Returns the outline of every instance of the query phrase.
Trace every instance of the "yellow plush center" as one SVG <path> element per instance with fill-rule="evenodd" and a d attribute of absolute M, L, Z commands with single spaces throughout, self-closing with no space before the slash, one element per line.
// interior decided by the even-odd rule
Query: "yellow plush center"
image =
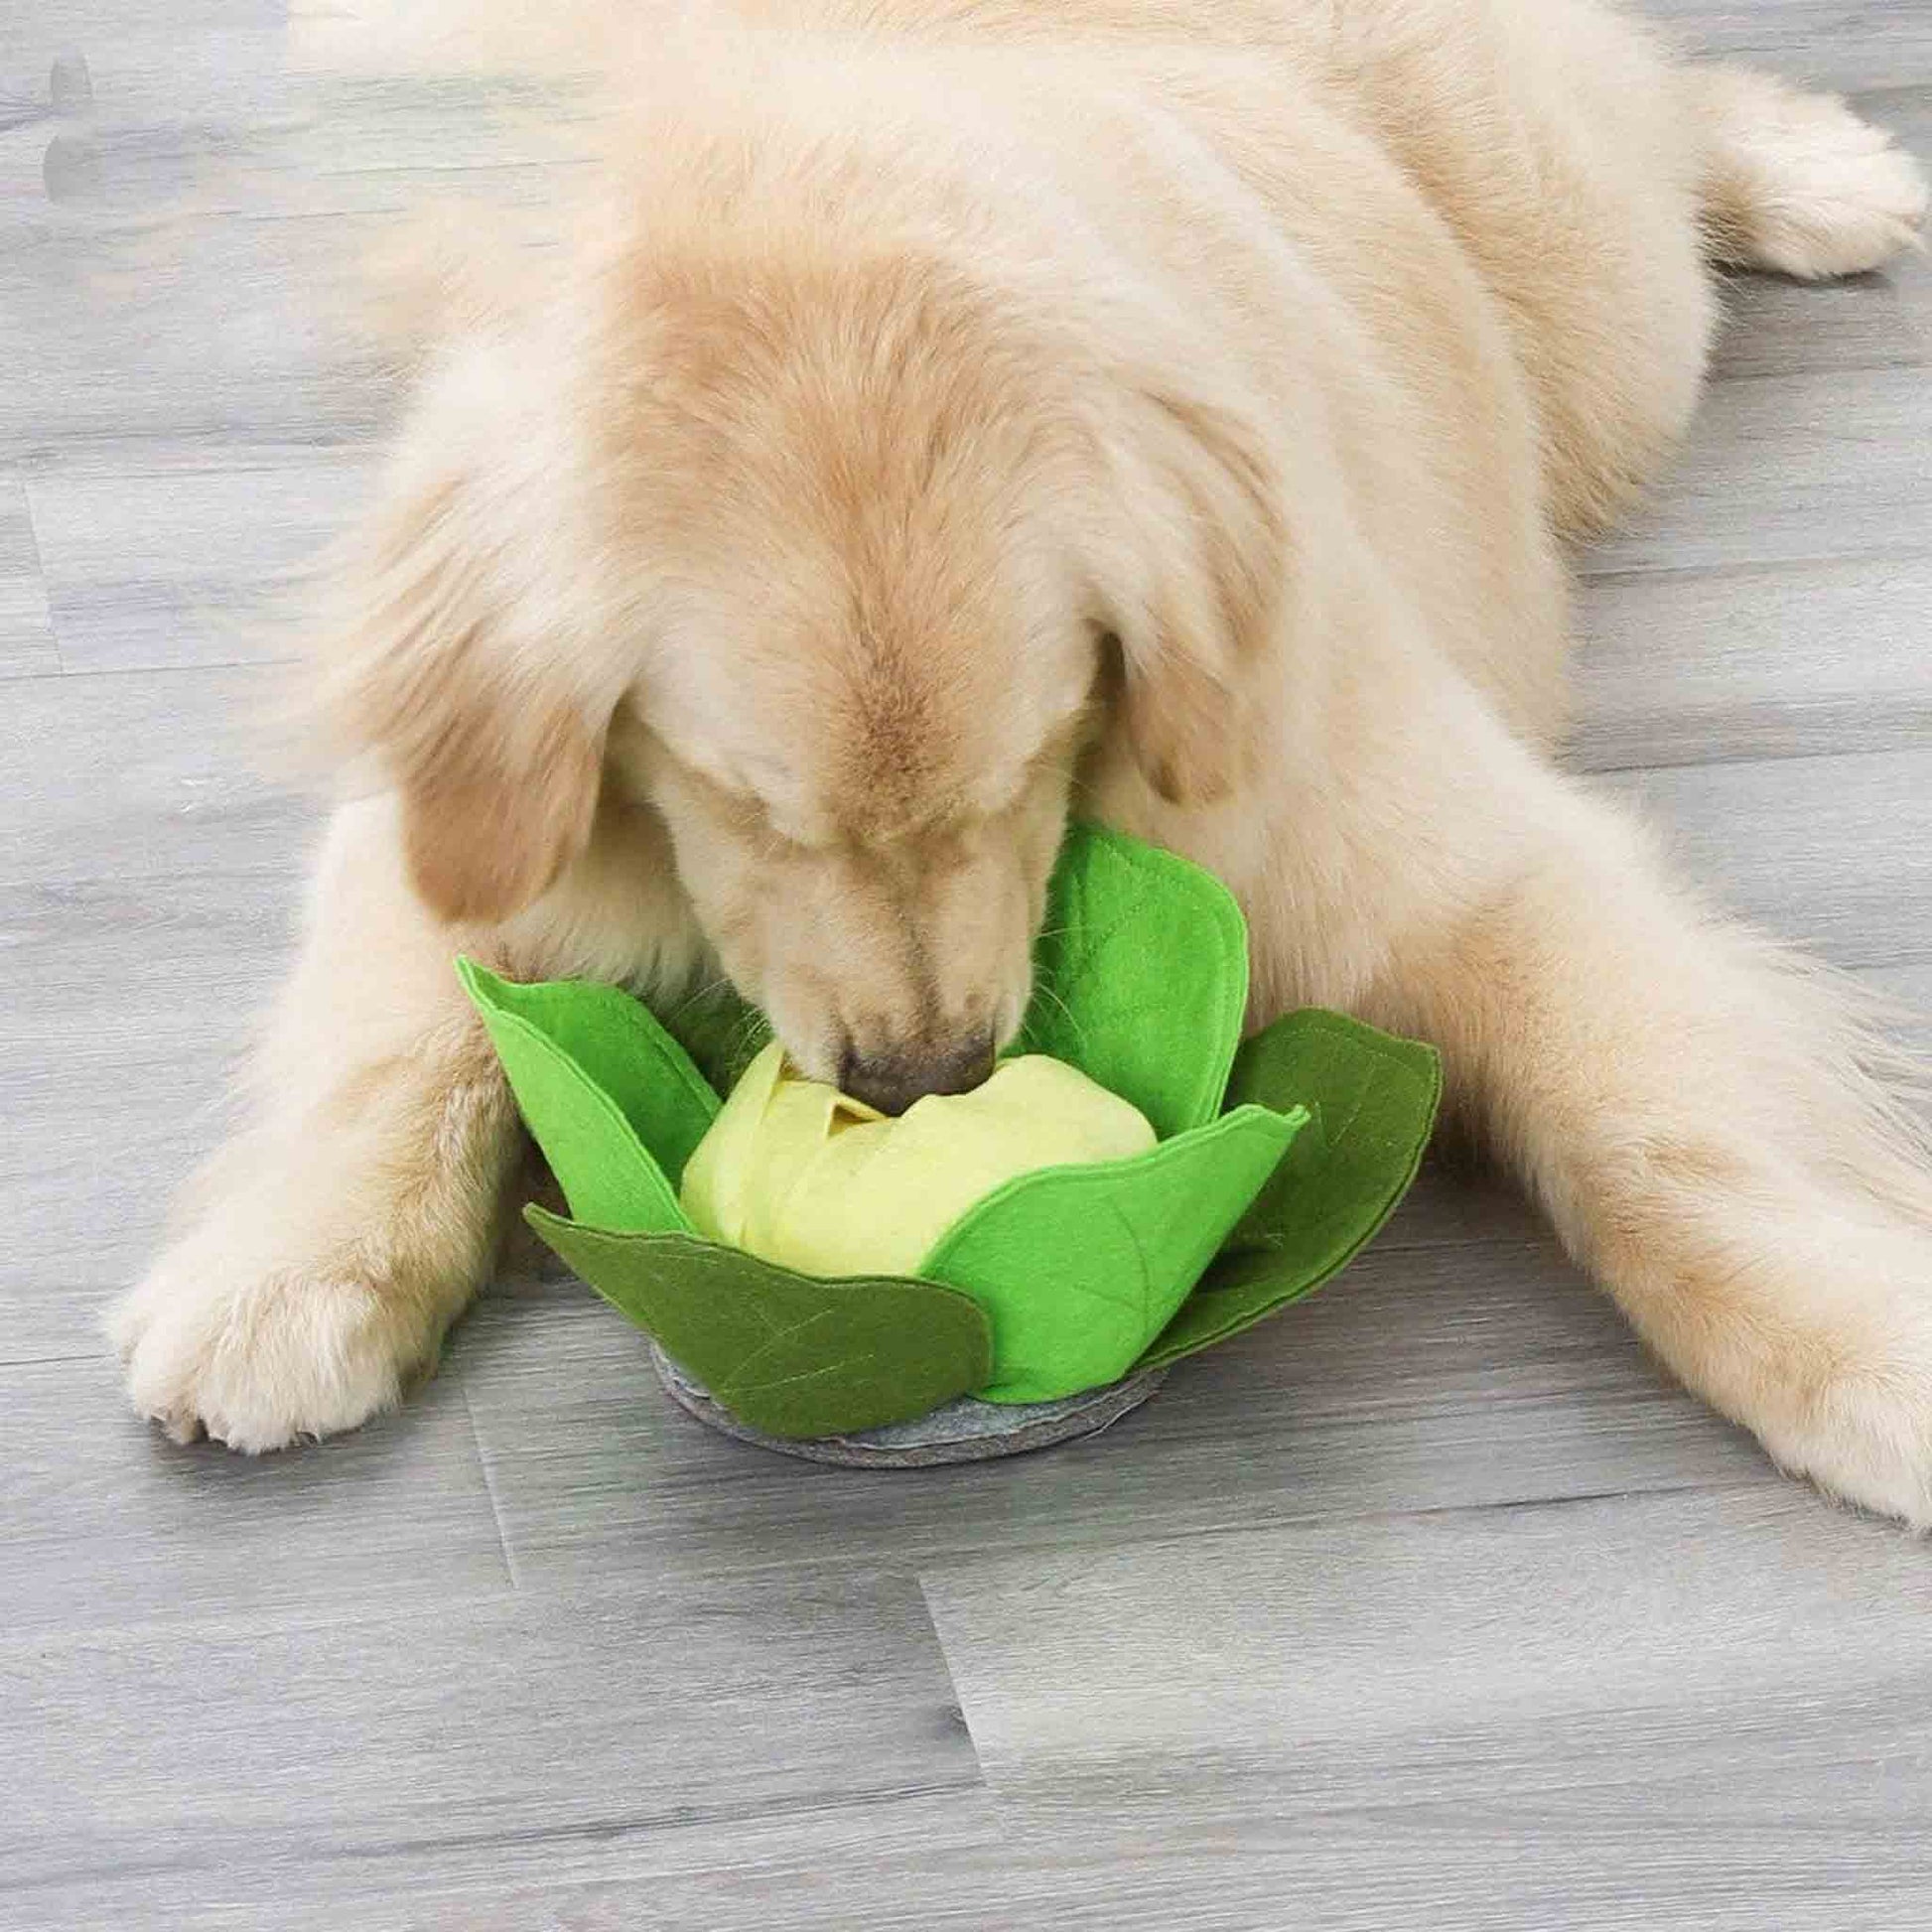
<path fill-rule="evenodd" d="M 1157 1145 L 1153 1129 L 1137 1109 L 1063 1062 L 1038 1054 L 1003 1061 L 984 1085 L 966 1094 L 922 1097 L 897 1119 L 789 1070 L 776 1041 L 755 1058 L 686 1166 L 681 1187 L 682 1206 L 698 1233 L 811 1275 L 914 1274 L 942 1236 L 972 1206 L 1011 1179 L 1042 1168 L 1108 1162 L 1143 1154 Z"/>

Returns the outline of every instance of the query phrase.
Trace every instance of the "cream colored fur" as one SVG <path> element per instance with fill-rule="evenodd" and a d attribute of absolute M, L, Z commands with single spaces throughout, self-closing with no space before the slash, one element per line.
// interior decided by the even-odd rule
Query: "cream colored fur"
<path fill-rule="evenodd" d="M 1923 175 L 1843 107 L 1749 73 L 1684 65 L 1616 14 L 1583 0 L 751 0 L 611 29 L 597 56 L 615 77 L 603 164 L 560 257 L 477 263 L 430 292 L 442 312 L 383 498 L 320 627 L 317 703 L 379 784 L 337 817 L 318 873 L 306 951 L 269 1027 L 251 1124 L 204 1176 L 172 1245 L 112 1318 L 141 1412 L 254 1450 L 352 1425 L 395 1399 L 487 1271 L 517 1141 L 512 1111 L 447 967 L 460 945 L 523 974 L 587 973 L 652 989 L 725 968 L 814 1070 L 921 1063 L 1017 1020 L 1045 870 L 1073 803 L 1211 865 L 1241 896 L 1254 936 L 1253 1022 L 1318 1001 L 1439 1041 L 1458 1096 L 1663 1361 L 1795 1470 L 1867 1507 L 1932 1524 L 1932 1169 L 1913 1127 L 1868 1071 L 1875 1049 L 1848 997 L 1670 879 L 1627 816 L 1557 770 L 1569 636 L 1561 543 L 1600 527 L 1655 472 L 1694 409 L 1714 321 L 1712 257 L 1817 276 L 1871 268 L 1912 235 L 1926 207 Z"/>

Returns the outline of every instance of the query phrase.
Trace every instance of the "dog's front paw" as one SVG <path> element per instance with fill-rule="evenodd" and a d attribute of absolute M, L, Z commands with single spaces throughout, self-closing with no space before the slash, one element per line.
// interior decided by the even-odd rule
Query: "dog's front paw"
<path fill-rule="evenodd" d="M 397 1404 L 406 1377 L 432 1355 L 436 1340 L 400 1296 L 343 1269 L 224 1270 L 218 1258 L 197 1257 L 192 1247 L 167 1258 L 108 1313 L 107 1329 L 123 1356 L 128 1390 L 137 1412 L 156 1421 L 180 1444 L 205 1434 L 250 1454 L 345 1431 Z"/>

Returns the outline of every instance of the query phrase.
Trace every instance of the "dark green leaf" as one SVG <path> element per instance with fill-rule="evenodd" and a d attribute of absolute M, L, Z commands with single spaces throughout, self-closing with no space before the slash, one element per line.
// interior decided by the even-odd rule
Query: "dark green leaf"
<path fill-rule="evenodd" d="M 665 1030 L 680 1043 L 718 1095 L 729 1095 L 751 1062 L 771 1037 L 771 1030 L 762 1013 L 742 998 L 727 980 L 715 979 L 700 988 L 659 1000 L 658 1007 Z"/>
<path fill-rule="evenodd" d="M 968 1297 L 928 1282 L 883 1278 L 818 1281 L 688 1235 L 609 1231 L 566 1221 L 533 1206 L 525 1210 L 530 1224 L 576 1273 L 654 1339 L 734 1414 L 767 1434 L 795 1439 L 839 1435 L 915 1417 L 987 1383 L 993 1367 L 988 1318 Z"/>
<path fill-rule="evenodd" d="M 1338 1014 L 1311 1008 L 1285 1017 L 1242 1048 L 1229 1085 L 1230 1102 L 1252 1102 L 1278 1109 L 1306 1105 L 1314 1119 L 1298 1137 L 1219 1256 L 1141 1364 L 1151 1367 L 1172 1361 L 1243 1329 L 1328 1281 L 1378 1231 L 1410 1185 L 1432 1133 L 1441 1091 L 1441 1060 L 1430 1046 L 1387 1035 Z"/>

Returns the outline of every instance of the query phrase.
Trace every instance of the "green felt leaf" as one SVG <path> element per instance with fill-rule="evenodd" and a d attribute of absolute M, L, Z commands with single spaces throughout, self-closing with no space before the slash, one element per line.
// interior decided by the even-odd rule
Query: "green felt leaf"
<path fill-rule="evenodd" d="M 1207 872 L 1173 854 L 1099 827 L 1080 823 L 1071 828 L 1051 883 L 1045 919 L 1035 953 L 1036 992 L 1022 1033 L 1022 1048 L 1064 1059 L 1140 1109 L 1164 1142 L 1211 1120 L 1219 1113 L 1245 1016 L 1248 971 L 1245 921 L 1231 894 Z"/>
<path fill-rule="evenodd" d="M 617 988 L 586 982 L 512 983 L 464 958 L 456 967 L 492 1039 L 526 1121 L 579 1218 L 599 1224 L 660 1230 L 689 1228 L 675 1195 L 676 1179 L 721 1104 L 689 1058 L 641 1004 Z"/>
<path fill-rule="evenodd" d="M 961 1218 L 926 1259 L 920 1274 L 969 1294 L 993 1322 L 993 1378 L 978 1394 L 988 1401 L 1011 1403 L 1050 1400 L 1111 1382 L 1127 1372 L 1163 1330 L 1309 1117 L 1305 1111 L 1247 1106 L 1127 1161 L 1035 1171 L 1004 1185 Z"/>
<path fill-rule="evenodd" d="M 1382 1226 L 1413 1180 L 1432 1132 L 1441 1095 L 1441 1063 L 1434 1049 L 1324 1010 L 1309 1009 L 1287 1016 L 1245 1044 L 1230 1080 L 1229 1100 L 1279 1108 L 1300 1102 L 1313 1114 L 1236 1227 L 1225 1248 L 1141 1364 L 1159 1366 L 1217 1342 L 1316 1289 L 1344 1266 Z"/>
<path fill-rule="evenodd" d="M 911 1419 L 981 1386 L 993 1371 L 988 1318 L 970 1298 L 929 1282 L 884 1278 L 821 1280 L 775 1268 L 746 1253 L 675 1233 L 639 1233 L 583 1226 L 530 1206 L 528 1222 L 571 1268 L 705 1383 L 717 1400 L 748 1424 L 781 1438 L 820 1438 Z"/>

